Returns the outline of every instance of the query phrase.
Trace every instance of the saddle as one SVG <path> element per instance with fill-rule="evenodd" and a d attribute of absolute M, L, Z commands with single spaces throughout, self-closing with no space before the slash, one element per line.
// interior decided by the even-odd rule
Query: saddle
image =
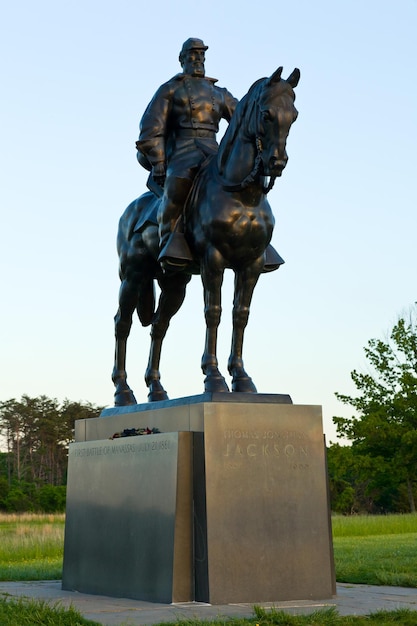
<path fill-rule="evenodd" d="M 205 175 L 214 155 L 209 155 L 202 164 L 195 178 L 181 214 L 178 219 L 172 232 L 166 244 L 160 253 L 158 260 L 178 270 L 191 267 L 192 273 L 199 273 L 197 265 L 184 235 L 185 223 L 189 214 L 198 201 L 199 194 L 205 180 Z M 134 233 L 141 232 L 148 223 L 158 225 L 157 214 L 160 199 L 163 194 L 163 190 L 154 180 L 150 172 L 147 183 L 148 189 L 153 193 L 149 195 L 149 202 L 140 208 L 138 217 L 133 229 Z M 279 268 L 285 262 L 270 243 L 265 252 L 265 260 L 263 273 L 271 272 Z"/>

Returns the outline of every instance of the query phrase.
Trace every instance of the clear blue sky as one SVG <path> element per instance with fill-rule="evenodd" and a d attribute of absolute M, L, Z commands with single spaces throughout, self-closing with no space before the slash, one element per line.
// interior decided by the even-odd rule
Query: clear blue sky
<path fill-rule="evenodd" d="M 383 337 L 401 312 L 417 300 L 416 281 L 417 11 L 417 0 L 319 0 L 208 2 L 141 2 L 137 0 L 17 0 L 3 4 L 0 23 L 1 73 L 1 203 L 0 255 L 2 295 L 0 401 L 27 393 L 112 406 L 113 317 L 117 309 L 118 281 L 115 241 L 118 218 L 126 206 L 145 189 L 146 174 L 136 162 L 134 145 L 142 112 L 158 86 L 180 70 L 178 55 L 182 42 L 191 35 L 207 42 L 206 71 L 240 99 L 256 79 L 270 74 L 282 64 L 285 76 L 298 66 L 302 77 L 296 93 L 299 117 L 288 140 L 289 164 L 269 197 L 277 220 L 272 242 L 287 262 L 278 272 L 260 277 L 245 340 L 245 365 L 261 393 L 289 393 L 297 404 L 322 404 L 327 439 L 336 440 L 331 416 L 352 414 L 334 398 L 334 392 L 353 393 L 350 370 L 366 368 L 363 347 L 371 337 Z M 200 363 L 204 340 L 202 290 L 198 276 L 191 283 L 185 304 L 172 323 L 163 354 L 162 380 L 171 398 L 197 394 L 204 391 Z M 144 379 L 150 332 L 136 323 L 128 346 L 128 375 L 139 402 L 147 401 Z M 220 366 L 225 374 L 229 350 L 232 276 L 225 283 L 219 350 Z"/>

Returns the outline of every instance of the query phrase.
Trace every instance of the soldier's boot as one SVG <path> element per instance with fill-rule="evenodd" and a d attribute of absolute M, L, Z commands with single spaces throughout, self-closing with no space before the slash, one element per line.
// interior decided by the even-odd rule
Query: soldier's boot
<path fill-rule="evenodd" d="M 158 257 L 159 262 L 164 271 L 175 272 L 182 271 L 191 265 L 193 258 L 183 232 L 178 230 L 169 231 L 161 235 L 160 242 L 160 253 Z"/>
<path fill-rule="evenodd" d="M 167 181 L 164 190 L 164 195 L 158 216 L 159 225 L 160 249 L 158 260 L 165 271 L 175 272 L 182 271 L 191 265 L 193 258 L 187 242 L 184 235 L 183 228 L 182 209 L 192 185 L 192 180 L 183 178 L 175 178 L 177 179 Z"/>

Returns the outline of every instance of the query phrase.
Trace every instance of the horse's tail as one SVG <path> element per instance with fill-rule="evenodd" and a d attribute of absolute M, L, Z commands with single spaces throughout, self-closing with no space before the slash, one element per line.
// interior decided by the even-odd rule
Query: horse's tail
<path fill-rule="evenodd" d="M 155 294 L 154 281 L 152 277 L 150 277 L 140 282 L 138 293 L 138 298 L 136 310 L 142 326 L 149 326 L 152 322 L 155 310 Z"/>
<path fill-rule="evenodd" d="M 131 303 L 135 306 L 140 321 L 143 326 L 148 326 L 152 323 L 155 310 L 154 271 L 152 268 L 155 263 L 152 258 L 157 253 L 158 239 L 157 235 L 156 210 L 158 200 L 153 193 L 147 192 L 131 203 L 120 218 L 117 239 L 117 249 L 119 257 L 119 272 L 120 280 L 135 285 L 131 297 L 137 299 Z M 145 238 L 155 242 L 156 248 L 152 254 L 148 248 L 149 244 L 144 240 L 143 232 L 149 228 L 156 231 L 156 236 Z"/>

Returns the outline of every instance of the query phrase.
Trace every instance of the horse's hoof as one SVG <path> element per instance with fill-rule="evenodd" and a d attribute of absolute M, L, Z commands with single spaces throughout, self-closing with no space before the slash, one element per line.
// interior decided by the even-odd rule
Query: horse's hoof
<path fill-rule="evenodd" d="M 126 406 L 138 404 L 137 403 L 136 399 L 131 389 L 123 389 L 125 390 L 118 391 L 114 394 L 115 404 L 116 407 L 121 406 Z"/>
<path fill-rule="evenodd" d="M 157 392 L 150 392 L 148 395 L 148 402 L 154 402 L 158 401 L 169 400 L 169 398 L 168 394 L 164 391 L 161 391 Z"/>
<path fill-rule="evenodd" d="M 148 402 L 153 402 L 160 401 L 169 400 L 168 395 L 163 387 L 159 381 L 154 381 L 149 385 Z"/>
<path fill-rule="evenodd" d="M 252 380 L 249 376 L 238 378 L 232 380 L 232 392 L 249 393 L 257 393 L 257 389 Z"/>
<path fill-rule="evenodd" d="M 204 386 L 205 392 L 218 393 L 229 392 L 229 388 L 223 376 L 220 375 L 215 377 L 207 376 L 204 381 Z"/>

